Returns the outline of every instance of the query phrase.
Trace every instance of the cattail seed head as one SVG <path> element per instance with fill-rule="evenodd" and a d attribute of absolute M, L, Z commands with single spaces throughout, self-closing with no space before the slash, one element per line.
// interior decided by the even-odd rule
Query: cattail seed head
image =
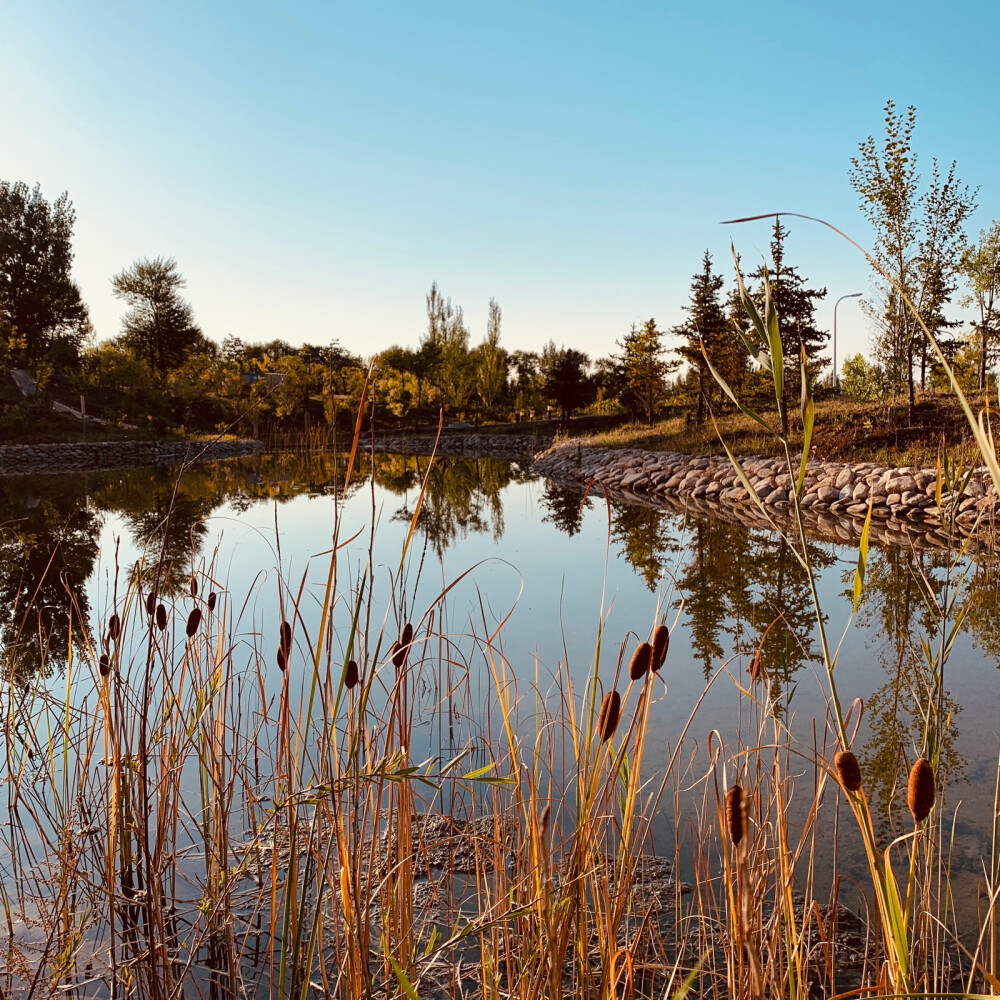
<path fill-rule="evenodd" d="M 278 648 L 276 656 L 277 664 L 282 673 L 287 669 L 287 658 L 283 648 Z"/>
<path fill-rule="evenodd" d="M 287 657 L 290 652 L 292 643 L 292 629 L 290 623 L 286 621 L 282 621 L 280 628 L 279 647 L 284 652 Z"/>
<path fill-rule="evenodd" d="M 731 841 L 736 846 L 740 845 L 744 832 L 744 793 L 741 785 L 737 784 L 729 789 L 726 795 L 725 804 L 726 823 Z"/>
<path fill-rule="evenodd" d="M 151 619 L 154 616 L 156 608 L 156 592 L 151 590 L 147 597 L 145 606 L 147 614 Z"/>
<path fill-rule="evenodd" d="M 155 614 L 156 620 L 156 624 L 160 631 L 164 631 L 167 626 L 167 615 L 165 607 L 162 603 L 157 605 Z"/>
<path fill-rule="evenodd" d="M 611 739 L 614 735 L 618 725 L 621 709 L 621 698 L 617 690 L 613 690 L 605 695 L 600 708 L 597 728 L 600 741 L 605 742 Z"/>
<path fill-rule="evenodd" d="M 110 661 L 107 653 L 101 653 L 99 660 L 99 669 L 101 676 L 107 676 L 110 670 Z"/>
<path fill-rule="evenodd" d="M 349 690 L 353 689 L 359 682 L 360 678 L 358 665 L 355 660 L 351 659 L 347 663 L 344 674 L 344 686 Z"/>
<path fill-rule="evenodd" d="M 190 583 L 190 590 L 192 598 L 196 598 L 198 593 L 198 584 L 197 579 L 193 574 Z"/>
<path fill-rule="evenodd" d="M 202 612 L 200 608 L 194 608 L 190 613 L 187 620 L 186 629 L 186 634 L 189 638 L 194 636 L 202 620 Z"/>
<path fill-rule="evenodd" d="M 907 800 L 910 811 L 916 824 L 926 819 L 934 805 L 935 793 L 935 778 L 933 770 L 926 758 L 920 756 L 914 764 L 909 774 Z"/>
<path fill-rule="evenodd" d="M 748 666 L 748 674 L 751 681 L 754 682 L 761 676 L 763 669 L 763 648 L 759 648 L 752 657 Z"/>
<path fill-rule="evenodd" d="M 397 641 L 394 641 L 390 649 L 390 656 L 395 668 L 400 669 L 405 665 L 407 658 L 407 649 Z"/>
<path fill-rule="evenodd" d="M 643 642 L 636 649 L 629 664 L 629 673 L 630 677 L 633 681 L 641 679 L 649 670 L 653 651 L 652 648 L 648 642 Z"/>
<path fill-rule="evenodd" d="M 851 750 L 840 750 L 834 755 L 833 762 L 841 784 L 847 791 L 856 792 L 860 790 L 862 783 L 862 779 L 859 762 Z"/>
<path fill-rule="evenodd" d="M 412 624 L 408 621 L 404 626 L 402 630 L 399 642 L 401 646 L 408 647 L 412 642 L 414 631 Z"/>
<path fill-rule="evenodd" d="M 108 624 L 108 632 L 109 638 L 113 641 L 118 639 L 121 633 L 121 622 L 118 613 L 113 613 L 109 619 Z"/>
<path fill-rule="evenodd" d="M 660 670 L 664 664 L 668 651 L 670 634 L 667 626 L 661 624 L 654 628 L 652 646 L 652 656 L 651 667 L 654 672 Z"/>
<path fill-rule="evenodd" d="M 217 599 L 217 595 L 214 591 L 209 593 L 207 601 L 207 605 L 210 612 L 214 611 L 216 605 Z"/>

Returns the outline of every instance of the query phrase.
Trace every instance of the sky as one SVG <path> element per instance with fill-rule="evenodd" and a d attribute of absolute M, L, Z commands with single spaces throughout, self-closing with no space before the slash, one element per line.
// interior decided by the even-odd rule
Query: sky
<path fill-rule="evenodd" d="M 918 109 L 914 146 L 926 176 L 932 157 L 958 161 L 958 176 L 981 190 L 971 235 L 1000 215 L 998 109 L 991 78 L 1000 5 L 965 3 L 961 17 L 926 2 L 768 3 L 408 3 L 110 2 L 103 0 L 0 0 L 0 179 L 39 184 L 49 201 L 67 190 L 76 210 L 74 271 L 100 339 L 118 334 L 124 307 L 111 293 L 110 277 L 140 257 L 175 257 L 197 320 L 208 337 L 339 344 L 363 356 L 394 343 L 415 345 L 426 328 L 425 297 L 432 281 L 464 311 L 473 344 L 484 338 L 489 299 L 503 310 L 502 344 L 534 350 L 551 339 L 601 357 L 634 323 L 653 317 L 666 329 L 682 321 L 692 279 L 707 248 L 728 282 L 732 275 L 731 240 L 750 271 L 767 252 L 771 224 L 719 225 L 723 220 L 780 210 L 822 217 L 867 246 L 873 238 L 848 181 L 849 160 L 867 134 L 880 135 L 886 98 Z M 822 226 L 792 219 L 785 254 L 811 284 L 830 290 L 817 312 L 821 327 L 831 329 L 835 298 L 871 288 L 868 267 L 859 252 Z M 868 349 L 870 330 L 855 299 L 838 308 L 838 358 Z"/>

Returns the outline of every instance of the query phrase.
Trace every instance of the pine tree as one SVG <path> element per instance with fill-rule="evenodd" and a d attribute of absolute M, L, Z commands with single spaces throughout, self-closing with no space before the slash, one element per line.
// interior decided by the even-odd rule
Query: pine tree
<path fill-rule="evenodd" d="M 739 391 L 748 369 L 748 357 L 728 321 L 721 296 L 724 283 L 722 276 L 713 273 L 711 255 L 706 248 L 702 262 L 702 268 L 692 279 L 690 304 L 685 308 L 689 315 L 687 322 L 673 329 L 673 333 L 685 341 L 676 351 L 690 366 L 689 380 L 694 382 L 698 400 L 697 421 L 703 423 L 714 392 L 718 391 L 720 402 L 723 397 L 708 366 L 705 356 L 735 392 Z"/>
<path fill-rule="evenodd" d="M 620 367 L 622 390 L 622 401 L 632 414 L 641 414 L 648 425 L 652 425 L 655 417 L 662 409 L 667 397 L 667 375 L 679 366 L 679 361 L 669 361 L 662 356 L 667 352 L 662 340 L 663 332 L 657 326 L 655 319 L 651 318 L 640 327 L 633 325 L 623 340 L 618 343 L 621 353 L 617 360 Z"/>

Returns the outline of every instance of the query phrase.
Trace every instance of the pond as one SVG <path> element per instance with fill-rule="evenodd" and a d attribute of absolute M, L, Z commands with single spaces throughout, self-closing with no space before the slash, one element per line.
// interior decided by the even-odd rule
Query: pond
<path fill-rule="evenodd" d="M 23 752 L 46 748 L 45 730 L 55 715 L 91 711 L 101 682 L 91 663 L 102 650 L 131 665 L 146 662 L 141 633 L 121 649 L 107 637 L 110 614 L 142 623 L 142 600 L 125 601 L 137 562 L 144 563 L 138 595 L 154 590 L 171 614 L 172 657 L 184 655 L 189 611 L 213 592 L 226 622 L 226 662 L 255 669 L 260 714 L 276 720 L 294 687 L 298 734 L 346 696 L 309 681 L 321 633 L 328 663 L 353 658 L 365 669 L 384 661 L 402 622 L 413 621 L 418 638 L 408 655 L 421 663 L 407 708 L 412 726 L 407 754 L 413 762 L 444 762 L 469 753 L 463 770 L 487 772 L 493 744 L 512 718 L 511 739 L 539 740 L 539 718 L 564 715 L 568 702 L 584 709 L 600 638 L 599 682 L 626 691 L 629 656 L 659 620 L 672 628 L 667 662 L 651 681 L 642 772 L 652 791 L 684 745 L 648 822 L 650 849 L 677 862 L 679 878 L 696 882 L 706 870 L 685 844 L 715 827 L 712 805 L 722 746 L 729 783 L 759 747 L 787 737 L 796 749 L 785 760 L 809 787 L 784 810 L 793 825 L 807 822 L 818 756 L 829 761 L 835 748 L 808 581 L 788 541 L 768 531 L 644 506 L 613 503 L 535 477 L 525 462 L 385 456 L 361 459 L 347 489 L 343 457 L 287 454 L 175 469 L 0 479 L 0 641 L 8 692 L 7 792 L 33 770 Z M 882 846 L 909 828 L 905 783 L 931 714 L 938 720 L 948 837 L 954 832 L 951 909 L 964 933 L 981 921 L 978 884 L 990 856 L 1000 721 L 1000 577 L 994 561 L 935 550 L 872 547 L 857 615 L 844 635 L 836 673 L 842 704 L 850 719 L 874 821 Z M 811 540 L 809 550 L 829 634 L 836 645 L 851 615 L 858 548 Z M 856 833 L 841 817 L 837 835 L 825 837 L 810 866 L 811 891 L 826 900 L 841 878 L 840 900 L 855 906 L 867 871 Z M 0 879 L 22 877 L 52 851 L 57 823 L 51 817 L 34 832 L 6 838 L 0 848 Z M 580 777 L 564 730 L 546 757 L 550 791 Z M 204 815 L 205 787 L 196 773 L 184 773 L 175 794 L 202 798 L 187 814 Z M 393 699 L 392 680 L 382 680 L 370 691 L 373 712 Z M 253 747 L 263 724 L 245 718 L 232 726 Z M 257 796 L 262 808 L 279 808 L 278 778 Z M 747 666 L 760 647 L 765 680 L 753 684 Z M 236 840 L 252 825 L 245 811 L 227 821 Z M 37 939 L 43 919 L 25 914 L 25 940 Z M 943 636 L 950 649 L 941 676 L 934 667 Z M 829 783 L 822 794 L 829 814 L 841 790 Z M 284 648 L 279 626 L 290 618 L 294 640 Z M 45 777 L 56 787 L 64 772 L 51 761 Z M 287 649 L 287 672 L 274 665 L 278 647 Z M 326 601 L 331 572 L 337 576 L 336 597 Z"/>

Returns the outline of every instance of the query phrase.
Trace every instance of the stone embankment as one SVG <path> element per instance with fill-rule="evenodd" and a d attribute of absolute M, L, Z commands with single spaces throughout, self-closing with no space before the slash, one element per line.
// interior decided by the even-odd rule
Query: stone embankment
<path fill-rule="evenodd" d="M 813 534 L 839 541 L 852 541 L 860 535 L 870 504 L 872 512 L 871 538 L 875 541 L 947 545 L 957 530 L 966 535 L 992 533 L 997 496 L 986 468 L 976 468 L 954 493 L 944 489 L 939 499 L 936 468 L 889 468 L 873 462 L 850 464 L 809 460 L 800 504 L 807 527 Z M 671 453 L 580 447 L 569 443 L 551 449 L 535 458 L 533 470 L 551 479 L 593 489 L 626 500 L 661 507 L 666 506 L 748 524 L 789 524 L 792 519 L 790 496 L 795 484 L 781 458 L 754 457 L 738 459 L 765 512 L 765 516 L 726 457 L 700 457 Z"/>
<path fill-rule="evenodd" d="M 530 458 L 538 452 L 550 447 L 553 439 L 551 435 L 536 435 L 496 434 L 473 432 L 454 433 L 445 432 L 438 438 L 432 434 L 393 434 L 377 433 L 375 440 L 375 451 L 398 454 L 482 457 L 504 459 L 517 459 Z M 362 438 L 360 446 L 366 449 L 372 449 L 371 437 Z"/>
<path fill-rule="evenodd" d="M 99 442 L 0 446 L 0 476 L 78 471 L 106 470 L 153 465 L 175 465 L 190 461 L 211 461 L 258 453 L 264 449 L 261 443 L 254 440 L 242 439 L 216 442 L 160 440 L 156 441 L 103 441 Z"/>

